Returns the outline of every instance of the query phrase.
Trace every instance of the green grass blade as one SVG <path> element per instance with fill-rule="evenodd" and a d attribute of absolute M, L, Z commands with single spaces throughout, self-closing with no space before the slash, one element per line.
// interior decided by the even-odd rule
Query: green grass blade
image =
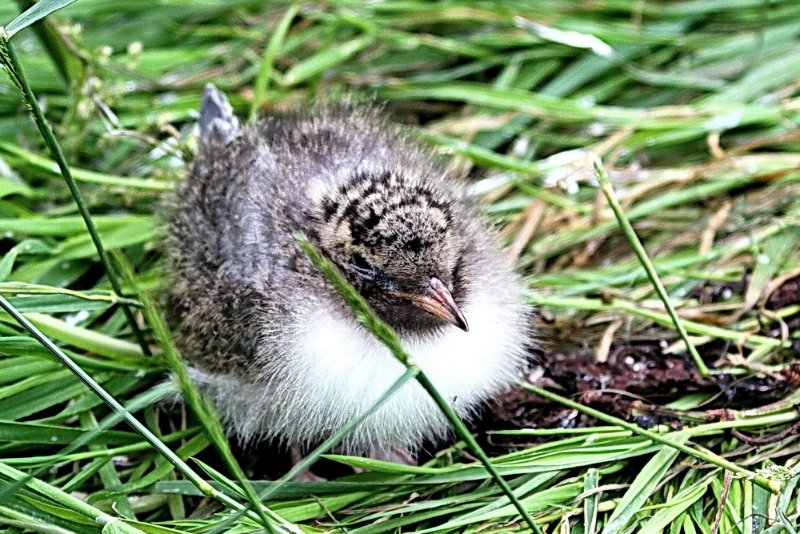
<path fill-rule="evenodd" d="M 40 0 L 13 20 L 4 28 L 9 38 L 13 37 L 16 33 L 30 26 L 54 12 L 75 2 L 77 0 Z"/>
<path fill-rule="evenodd" d="M 0 32 L 0 62 L 22 92 L 25 101 L 34 117 L 35 122 L 47 146 L 57 163 L 83 219 L 101 262 L 106 270 L 106 274 L 116 294 L 122 297 L 122 290 L 115 272 L 109 260 L 91 216 L 80 192 L 72 176 L 71 171 L 63 152 L 51 129 L 31 88 L 7 36 Z M 150 355 L 149 348 L 130 308 L 123 305 L 122 309 L 130 327 L 144 353 Z"/>
<path fill-rule="evenodd" d="M 297 239 L 303 250 L 322 273 L 334 286 L 354 312 L 361 323 L 389 349 L 395 358 L 408 368 L 416 371 L 416 379 L 434 400 L 453 426 L 458 434 L 467 444 L 471 450 L 489 472 L 494 480 L 506 495 L 531 530 L 535 532 L 541 532 L 513 491 L 494 466 L 491 461 L 450 405 L 432 383 L 422 370 L 418 368 L 411 357 L 404 350 L 397 334 L 373 312 L 365 300 L 345 279 L 333 263 L 328 260 L 303 236 L 299 235 Z"/>
<path fill-rule="evenodd" d="M 608 176 L 599 160 L 595 159 L 594 166 L 601 188 L 626 236 L 647 273 L 648 277 L 655 288 L 671 319 L 701 375 L 705 377 L 709 375 L 709 370 L 695 347 L 688 338 L 688 334 L 680 318 L 672 305 L 666 290 L 663 284 L 630 222 L 625 215 L 608 180 Z"/>

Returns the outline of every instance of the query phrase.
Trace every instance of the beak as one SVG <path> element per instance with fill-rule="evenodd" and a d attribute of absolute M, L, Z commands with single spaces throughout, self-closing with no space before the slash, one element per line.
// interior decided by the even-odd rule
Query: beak
<path fill-rule="evenodd" d="M 429 282 L 426 288 L 421 294 L 417 294 L 394 291 L 390 293 L 395 296 L 409 301 L 415 306 L 437 317 L 458 327 L 466 332 L 470 329 L 463 314 L 455 302 L 450 292 L 444 284 L 437 278 L 433 277 Z"/>

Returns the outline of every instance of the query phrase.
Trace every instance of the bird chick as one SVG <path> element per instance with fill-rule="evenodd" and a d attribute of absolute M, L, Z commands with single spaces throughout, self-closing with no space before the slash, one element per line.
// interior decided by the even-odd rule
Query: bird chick
<path fill-rule="evenodd" d="M 211 85 L 203 96 L 200 117 L 200 151 L 175 197 L 167 230 L 168 314 L 175 325 L 178 346 L 194 364 L 193 376 L 213 399 L 229 432 L 245 443 L 267 440 L 294 447 L 313 447 L 372 406 L 406 369 L 361 325 L 341 297 L 297 246 L 294 235 L 302 231 L 342 272 L 379 315 L 398 332 L 406 349 L 460 416 L 467 419 L 515 378 L 525 352 L 528 309 L 522 300 L 523 287 L 501 249 L 498 239 L 465 199 L 462 187 L 427 151 L 389 124 L 375 107 L 343 103 L 267 118 L 251 126 L 240 126 L 225 96 Z M 446 437 L 450 425 L 421 385 L 411 381 L 347 436 L 342 448 L 357 455 L 390 450 L 414 451 L 425 441 Z"/>

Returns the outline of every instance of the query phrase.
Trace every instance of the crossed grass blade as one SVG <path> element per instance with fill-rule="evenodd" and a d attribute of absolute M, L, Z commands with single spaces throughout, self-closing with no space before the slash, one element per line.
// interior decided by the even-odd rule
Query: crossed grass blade
<path fill-rule="evenodd" d="M 0 63 L 20 90 L 47 147 L 56 161 L 82 217 L 100 260 L 104 267 L 108 278 L 116 294 L 122 298 L 123 294 L 117 275 L 110 262 L 104 247 L 82 195 L 76 184 L 63 152 L 34 94 L 10 42 L 10 37 L 3 28 L 0 28 Z M 130 307 L 122 304 L 122 309 L 131 330 L 145 355 L 150 355 L 149 347 Z M 38 4 L 33 6 L 32 10 L 37 9 Z M 50 2 L 47 4 L 58 4 L 58 2 Z"/>
<path fill-rule="evenodd" d="M 409 369 L 415 369 L 416 379 L 433 399 L 450 422 L 458 434 L 467 444 L 511 502 L 530 529 L 535 532 L 541 531 L 507 482 L 498 472 L 494 465 L 448 402 L 426 375 L 414 362 L 411 356 L 405 351 L 399 338 L 392 328 L 378 317 L 363 298 L 346 280 L 337 267 L 321 254 L 305 236 L 297 234 L 296 238 L 304 252 L 320 271 L 337 290 L 362 324 L 389 349 L 394 357 Z"/>
<path fill-rule="evenodd" d="M 111 395 L 46 336 L 12 306 L 4 297 L 0 296 L 0 306 L 79 379 L 86 386 L 148 442 L 155 449 L 207 496 L 216 499 L 223 504 L 236 510 L 243 510 L 244 506 L 224 493 L 219 491 L 208 483 L 146 427 L 134 417 Z M 267 517 L 265 528 L 270 529 L 273 522 L 284 523 L 281 518 L 264 510 Z M 252 516 L 257 521 L 264 521 L 263 517 L 251 511 L 247 516 Z"/>
<path fill-rule="evenodd" d="M 781 136 L 797 117 L 796 98 L 777 85 L 797 77 L 797 63 L 787 51 L 795 48 L 798 7 L 791 0 L 730 2 L 697 0 L 669 4 L 615 3 L 613 12 L 576 10 L 561 2 L 448 3 L 432 7 L 428 2 L 390 1 L 373 4 L 341 0 L 303 5 L 276 54 L 270 107 L 345 88 L 389 88 L 468 81 L 493 89 L 501 97 L 507 87 L 576 102 L 649 110 L 679 102 L 697 108 L 709 97 L 734 109 L 759 100 L 770 105 L 786 104 L 782 117 L 745 128 L 724 127 L 721 143 L 740 178 L 750 176 L 750 155 L 776 159 L 797 153 L 797 140 Z M 111 70 L 97 70 L 105 88 L 136 80 L 137 88 L 107 102 L 127 128 L 155 132 L 162 117 L 180 127 L 196 106 L 198 85 L 213 78 L 236 90 L 234 104 L 241 109 L 260 64 L 264 22 L 281 19 L 255 2 L 208 2 L 201 4 L 163 2 L 157 12 L 148 4 L 124 1 L 113 8 L 124 15 L 103 28 L 87 23 L 112 11 L 107 3 L 89 0 L 75 3 L 60 28 L 84 21 L 84 33 L 74 41 L 95 60 L 96 46 L 107 45 L 115 49 Z M 682 231 L 677 226 L 696 230 L 718 201 L 729 199 L 735 204 L 727 225 L 706 257 L 690 246 L 661 248 L 653 260 L 682 315 L 696 345 L 716 338 L 737 346 L 742 334 L 760 327 L 758 309 L 732 324 L 689 315 L 702 310 L 685 291 L 696 285 L 736 283 L 773 236 L 782 234 L 797 212 L 775 208 L 749 213 L 760 201 L 751 202 L 743 190 L 787 196 L 793 189 L 763 182 L 757 177 L 737 186 L 708 190 L 702 200 L 690 195 L 678 202 L 654 203 L 640 216 L 627 212 L 648 249 Z M 535 118 L 523 112 L 458 100 L 400 98 L 394 106 L 415 111 L 432 135 L 444 136 L 443 149 L 457 149 L 456 138 L 469 144 L 456 159 L 491 169 L 521 168 L 516 180 L 505 180 L 506 196 L 488 199 L 485 211 L 499 222 L 514 222 L 536 191 L 556 192 L 548 214 L 560 218 L 573 203 L 584 216 L 592 214 L 595 188 L 581 186 L 576 196 L 543 185 L 546 174 L 526 171 L 545 156 L 602 141 L 609 132 L 594 135 L 594 126 L 609 127 L 603 120 Z M 577 225 L 551 224 L 534 234 L 520 260 L 534 274 L 535 302 L 556 312 L 567 323 L 613 316 L 634 317 L 632 324 L 672 325 L 635 258 L 601 252 L 609 267 L 593 260 L 578 271 L 565 270 L 574 252 L 597 242 L 630 251 L 609 223 L 600 234 L 588 234 Z M 623 152 L 602 154 L 618 170 L 639 163 L 666 174 L 683 172 L 685 162 L 704 166 L 708 161 L 707 130 L 672 124 L 662 130 L 635 131 L 617 147 Z M 709 86 L 669 88 L 669 79 L 632 81 L 629 74 L 600 58 L 508 29 L 510 10 L 561 29 L 596 35 L 644 71 L 664 73 L 676 80 L 727 80 L 722 91 Z M 373 46 L 294 87 L 280 87 L 281 73 L 343 37 L 363 34 L 375 35 Z M 48 103 L 47 114 L 54 125 L 63 110 L 67 114 L 77 92 L 64 96 L 61 81 L 40 52 L 23 58 L 34 93 Z M 136 150 L 100 152 L 92 141 L 75 152 L 85 169 L 104 169 L 109 177 L 132 175 L 129 164 L 149 168 Z M 766 531 L 775 519 L 794 529 L 796 490 L 789 480 L 776 507 L 759 505 L 754 486 L 753 514 L 764 514 Z M 124 200 L 153 198 L 154 193 L 107 181 L 96 210 L 138 211 Z M 18 132 L 17 98 L 0 93 L 0 131 L 9 144 L 26 146 Z M 703 517 L 702 510 L 716 509 L 719 494 L 709 491 L 675 521 L 708 533 L 714 517 Z M 774 371 L 784 343 L 765 334 L 763 339 L 747 338 L 742 348 Z M 652 199 L 670 201 L 674 193 L 716 178 L 675 182 L 665 191 L 652 191 L 620 201 L 636 206 Z M 379 490 L 364 502 L 400 505 L 419 487 L 393 486 Z M 747 425 L 755 434 L 792 421 L 794 417 L 788 410 L 780 415 L 725 423 L 730 426 Z M 49 268 L 46 262 L 20 256 L 11 275 L 30 282 Z M 70 212 L 38 208 L 16 196 L 0 198 L 4 210 L 31 210 L 50 218 Z M 5 160 L 25 177 L 42 175 L 44 168 L 3 150 Z M 605 490 L 596 509 L 600 529 L 615 505 L 614 489 Z M 494 120 L 479 131 L 469 128 L 441 132 L 440 110 L 446 121 L 467 125 L 474 120 Z M 727 443 L 723 427 L 693 436 L 696 445 Z M 69 353 L 85 370 L 126 371 L 84 356 Z M 345 526 L 354 517 L 366 517 L 359 502 L 333 514 Z M 144 51 L 138 60 L 123 53 L 131 35 L 143 36 Z M 555 506 L 536 521 L 564 521 L 572 508 Z M 673 478 L 647 504 L 666 501 L 680 486 Z M 618 192 L 638 185 L 636 176 L 611 175 Z M 280 505 L 297 487 L 289 483 L 271 496 L 271 507 Z M 598 462 L 604 486 L 614 465 L 629 465 L 632 456 L 623 462 Z M 451 490 L 443 475 L 421 499 Z M 172 34 L 188 20 L 194 30 L 176 42 Z M 92 327 L 114 336 L 120 322 L 115 316 L 112 327 L 91 322 Z M 140 283 L 156 287 L 159 276 L 140 271 Z M 92 126 L 93 119 L 66 118 L 61 125 Z M 797 254 L 792 249 L 780 277 L 797 266 Z M 59 196 L 58 183 L 51 180 L 41 191 Z M 747 498 L 730 488 L 737 507 L 747 506 Z M 378 510 L 362 526 L 367 530 L 382 519 Z M 421 528 L 448 520 L 419 517 Z M 58 313 L 29 300 L 32 312 Z M 8 2 L 0 7 L 5 20 L 13 18 Z M 609 301 L 595 298 L 609 293 L 626 297 Z M 176 95 L 174 103 L 158 99 L 164 93 Z M 735 371 L 743 378 L 753 374 L 743 366 Z M 750 459 L 740 456 L 731 460 L 746 466 Z M 240 54 L 248 58 L 242 63 L 227 61 Z M 501 470 L 512 484 L 520 477 Z M 580 466 L 561 471 L 579 476 Z M 531 141 L 518 152 L 516 141 Z M 617 475 L 618 486 L 630 478 Z M 115 247 L 101 232 L 105 246 Z M 13 351 L 30 350 L 13 343 Z M 89 478 L 79 491 L 92 486 Z M 103 216 L 93 218 L 99 228 Z"/>

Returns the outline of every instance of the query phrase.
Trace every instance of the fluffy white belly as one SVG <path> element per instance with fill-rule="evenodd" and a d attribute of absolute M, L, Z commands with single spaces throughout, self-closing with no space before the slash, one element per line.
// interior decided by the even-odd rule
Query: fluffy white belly
<path fill-rule="evenodd" d="M 265 373 L 271 378 L 259 383 L 245 382 L 231 375 L 214 376 L 198 371 L 195 375 L 213 397 L 227 427 L 243 441 L 270 439 L 293 445 L 310 446 L 324 439 L 375 403 L 400 377 L 405 369 L 380 342 L 353 320 L 343 320 L 319 308 L 304 313 L 279 362 Z M 406 350 L 462 418 L 470 418 L 483 402 L 507 386 L 515 376 L 524 351 L 523 327 L 524 307 L 519 303 L 486 293 L 476 296 L 462 308 L 470 324 L 469 333 L 449 326 L 436 336 L 402 339 Z M 425 439 L 437 439 L 448 435 L 449 424 L 428 394 L 416 381 L 411 381 L 394 394 L 380 409 L 353 431 L 342 445 L 352 453 L 362 453 L 371 448 L 402 447 L 413 451 Z"/>

